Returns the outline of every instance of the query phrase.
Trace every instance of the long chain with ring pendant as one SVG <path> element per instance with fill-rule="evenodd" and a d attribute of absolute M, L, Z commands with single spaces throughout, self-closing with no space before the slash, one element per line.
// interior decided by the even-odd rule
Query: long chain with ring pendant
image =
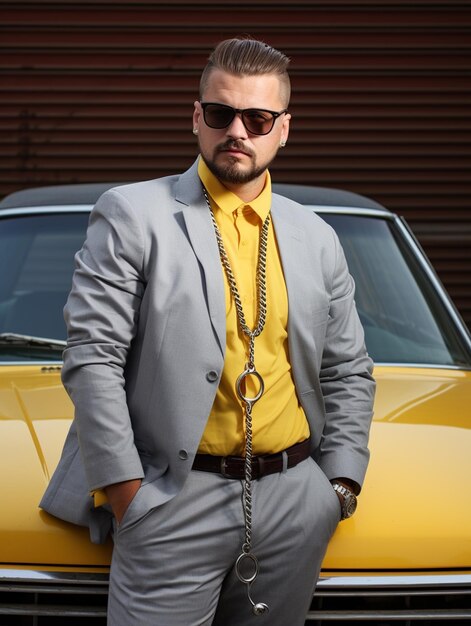
<path fill-rule="evenodd" d="M 266 218 L 261 229 L 256 277 L 257 293 L 257 319 L 255 328 L 251 329 L 246 322 L 241 299 L 227 253 L 225 249 L 222 237 L 213 212 L 207 191 L 203 185 L 203 192 L 209 210 L 215 233 L 221 261 L 236 308 L 238 322 L 242 331 L 249 341 L 248 352 L 248 360 L 244 370 L 236 380 L 236 392 L 243 405 L 245 418 L 245 453 L 243 503 L 245 520 L 245 540 L 242 546 L 242 551 L 236 561 L 235 568 L 236 574 L 241 582 L 247 585 L 247 593 L 255 614 L 259 615 L 268 611 L 267 605 L 263 603 L 254 603 L 250 595 L 250 586 L 254 581 L 259 571 L 258 560 L 252 552 L 252 488 L 253 430 L 252 407 L 261 397 L 264 391 L 264 382 L 262 377 L 255 367 L 255 338 L 259 336 L 263 330 L 265 324 L 267 312 L 266 285 L 266 265 L 270 212 Z M 258 390 L 252 398 L 244 394 L 243 384 L 249 376 L 254 376 L 258 383 Z M 243 571 L 248 570 L 248 574 Z"/>

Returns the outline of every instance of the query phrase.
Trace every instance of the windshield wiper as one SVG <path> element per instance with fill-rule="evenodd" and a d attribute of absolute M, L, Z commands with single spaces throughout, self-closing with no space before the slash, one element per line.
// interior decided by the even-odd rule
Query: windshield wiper
<path fill-rule="evenodd" d="M 53 350 L 58 350 L 62 351 L 66 346 L 66 341 L 48 338 L 39 337 L 13 333 L 0 333 L 0 346 L 14 346 L 22 348 L 27 347 L 44 347 Z"/>

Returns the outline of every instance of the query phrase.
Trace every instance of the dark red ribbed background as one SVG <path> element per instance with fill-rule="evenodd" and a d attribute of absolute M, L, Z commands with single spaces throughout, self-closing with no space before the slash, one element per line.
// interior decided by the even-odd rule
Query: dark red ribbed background
<path fill-rule="evenodd" d="M 248 33 L 284 50 L 292 59 L 292 129 L 289 142 L 272 170 L 275 181 L 336 186 L 368 194 L 407 218 L 465 319 L 471 324 L 471 77 L 471 1 L 397 1 L 385 2 L 336 0 L 324 1 L 174 1 L 166 3 L 151 1 L 21 1 L 0 3 L 0 195 L 29 186 L 73 182 L 135 180 L 168 174 L 187 168 L 197 153 L 191 130 L 192 103 L 197 97 L 199 73 L 212 46 L 222 38 Z"/>

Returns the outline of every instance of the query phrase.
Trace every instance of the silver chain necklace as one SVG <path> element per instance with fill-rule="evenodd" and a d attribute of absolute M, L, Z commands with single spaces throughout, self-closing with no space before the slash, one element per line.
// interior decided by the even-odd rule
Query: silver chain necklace
<path fill-rule="evenodd" d="M 257 288 L 257 321 L 254 329 L 250 329 L 246 322 L 241 299 L 227 253 L 225 249 L 221 233 L 216 221 L 211 205 L 207 191 L 203 185 L 203 192 L 209 210 L 215 233 L 220 257 L 235 304 L 239 326 L 249 342 L 248 349 L 248 360 L 244 370 L 236 380 L 236 392 L 243 405 L 245 420 L 245 456 L 243 502 L 245 522 L 245 540 L 242 546 L 242 551 L 236 561 L 235 570 L 240 581 L 247 585 L 247 594 L 252 606 L 254 615 L 260 615 L 268 611 L 268 606 L 264 603 L 254 603 L 250 594 L 250 587 L 257 577 L 259 569 L 258 560 L 252 552 L 252 488 L 253 430 L 252 407 L 260 398 L 264 391 L 264 382 L 262 376 L 255 368 L 255 338 L 261 334 L 265 324 L 267 312 L 266 285 L 266 264 L 270 213 L 266 216 L 260 235 L 256 280 Z M 243 383 L 248 376 L 253 376 L 257 379 L 259 387 L 258 392 L 252 397 L 246 396 L 242 387 Z"/>

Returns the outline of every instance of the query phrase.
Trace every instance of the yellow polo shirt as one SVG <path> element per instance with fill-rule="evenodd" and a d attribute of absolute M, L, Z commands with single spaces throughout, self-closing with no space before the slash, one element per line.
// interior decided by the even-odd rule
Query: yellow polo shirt
<path fill-rule="evenodd" d="M 253 450 L 255 454 L 269 454 L 285 449 L 309 437 L 309 426 L 304 412 L 299 403 L 294 384 L 288 350 L 287 324 L 288 318 L 288 298 L 273 226 L 270 221 L 267 257 L 267 318 L 263 332 L 255 340 L 255 367 L 264 379 L 265 393 L 253 406 Z M 198 164 L 198 174 L 210 197 L 212 207 L 236 281 L 247 324 L 252 330 L 256 322 L 257 308 L 256 275 L 260 231 L 271 206 L 271 181 L 268 171 L 264 189 L 256 199 L 247 204 L 225 187 L 209 170 L 201 157 Z M 236 393 L 236 379 L 244 371 L 247 360 L 248 338 L 240 331 L 236 309 L 222 265 L 224 275 L 226 310 L 226 353 L 220 385 L 197 452 L 215 455 L 244 455 L 245 434 L 242 404 Z M 256 382 L 252 376 L 247 379 L 246 395 L 253 397 L 256 393 Z"/>

